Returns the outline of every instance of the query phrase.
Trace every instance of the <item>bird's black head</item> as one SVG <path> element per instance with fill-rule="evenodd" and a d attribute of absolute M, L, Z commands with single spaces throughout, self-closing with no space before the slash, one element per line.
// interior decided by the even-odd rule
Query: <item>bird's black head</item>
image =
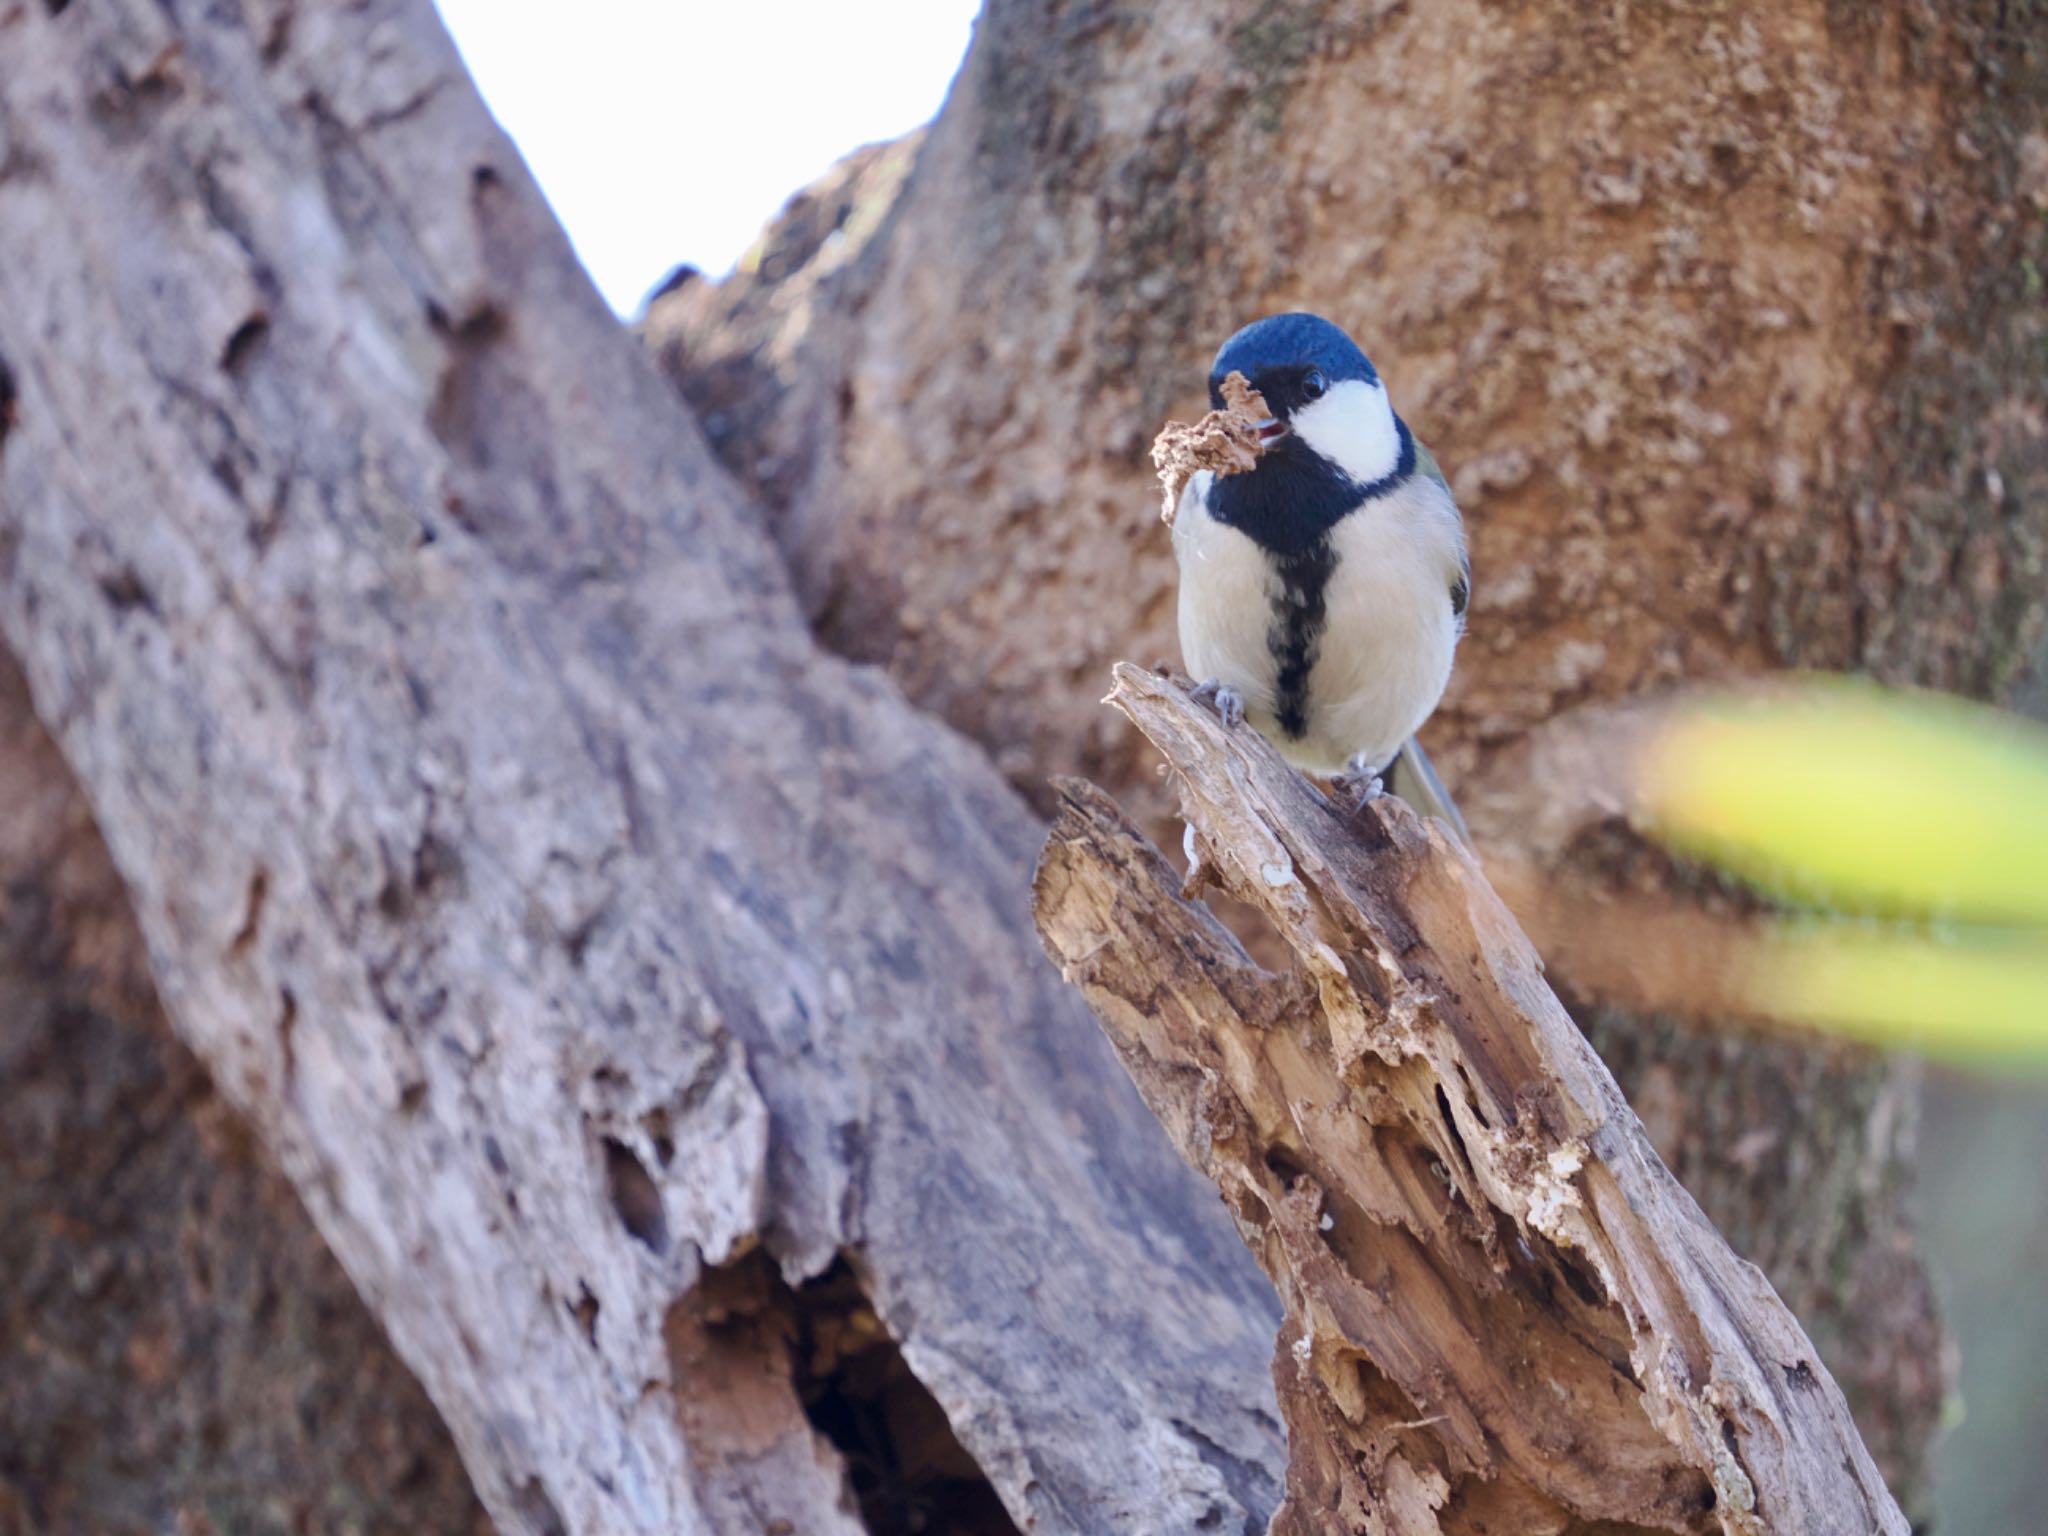
<path fill-rule="evenodd" d="M 1261 394 L 1279 422 L 1287 423 L 1294 414 L 1324 397 L 1332 387 L 1350 380 L 1377 387 L 1379 378 L 1369 359 L 1342 329 L 1324 318 L 1307 312 L 1292 312 L 1261 319 L 1234 333 L 1219 350 L 1207 381 L 1212 409 L 1223 409 L 1222 380 L 1233 371 L 1242 373 Z"/>

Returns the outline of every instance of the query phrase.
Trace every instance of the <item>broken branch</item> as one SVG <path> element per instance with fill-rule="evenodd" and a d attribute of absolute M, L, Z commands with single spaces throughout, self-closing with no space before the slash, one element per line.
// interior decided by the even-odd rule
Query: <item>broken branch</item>
<path fill-rule="evenodd" d="M 1137 1086 L 1191 1163 L 1214 1181 L 1286 1305 L 1274 1370 L 1291 1442 L 1287 1498 L 1270 1529 L 1281 1536 L 1333 1530 L 1400 1536 L 1490 1530 L 1590 1533 L 1615 1529 L 1857 1536 L 1908 1530 L 1812 1345 L 1758 1270 L 1735 1255 L 1663 1166 L 1605 1068 L 1543 980 L 1541 961 L 1469 856 L 1390 797 L 1348 820 L 1250 731 L 1228 730 L 1178 682 L 1122 664 L 1111 699 L 1167 757 L 1211 877 L 1273 922 L 1294 959 L 1289 974 L 1264 972 L 1206 909 L 1183 899 L 1176 873 L 1101 791 L 1070 780 L 1036 880 L 1037 919 L 1048 949 L 1082 988 Z"/>

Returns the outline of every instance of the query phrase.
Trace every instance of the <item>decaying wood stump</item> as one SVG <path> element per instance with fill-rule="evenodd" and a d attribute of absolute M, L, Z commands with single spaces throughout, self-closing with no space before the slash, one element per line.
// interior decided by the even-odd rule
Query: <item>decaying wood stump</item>
<path fill-rule="evenodd" d="M 1735 1255 L 1665 1168 L 1601 1062 L 1543 980 L 1541 962 L 1468 854 L 1391 798 L 1346 817 L 1249 731 L 1228 731 L 1176 683 L 1124 666 L 1113 699 L 1169 760 L 1199 860 L 1192 882 L 1213 882 L 1270 918 L 1294 958 L 1285 974 L 1260 969 L 1106 795 L 1070 780 L 1037 880 L 1038 921 L 1049 949 L 1084 991 L 1138 1086 L 1191 1162 L 1214 1180 L 1288 1308 L 1274 1368 L 1292 1451 L 1278 1533 L 1609 1532 L 1618 1529 L 1818 1536 L 1907 1531 L 1830 1374 L 1759 1270 Z"/>

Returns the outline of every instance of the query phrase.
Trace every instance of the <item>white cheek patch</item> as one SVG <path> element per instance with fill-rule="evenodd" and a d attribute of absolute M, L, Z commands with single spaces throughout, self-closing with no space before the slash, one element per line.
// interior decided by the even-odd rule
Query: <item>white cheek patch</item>
<path fill-rule="evenodd" d="M 1364 485 L 1384 479 L 1396 469 L 1400 456 L 1400 442 L 1393 411 L 1382 384 L 1347 379 L 1334 385 L 1323 397 L 1293 412 L 1288 425 L 1309 447 Z"/>

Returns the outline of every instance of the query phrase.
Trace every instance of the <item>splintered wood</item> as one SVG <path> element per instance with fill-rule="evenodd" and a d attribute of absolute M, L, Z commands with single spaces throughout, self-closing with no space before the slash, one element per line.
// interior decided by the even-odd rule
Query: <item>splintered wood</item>
<path fill-rule="evenodd" d="M 1184 487 L 1192 476 L 1205 468 L 1222 477 L 1252 470 L 1264 450 L 1257 425 L 1272 415 L 1264 400 L 1241 372 L 1232 371 L 1221 384 L 1226 409 L 1210 412 L 1193 425 L 1169 420 L 1161 430 L 1150 450 L 1163 490 L 1162 518 L 1169 526 L 1173 523 Z"/>
<path fill-rule="evenodd" d="M 1261 970 L 1105 794 L 1070 780 L 1035 883 L 1037 919 L 1049 951 L 1084 992 L 1136 1084 L 1191 1163 L 1214 1181 L 1286 1307 L 1273 1369 L 1291 1444 L 1286 1499 L 1269 1527 L 1274 1536 L 1463 1536 L 1484 1531 L 1573 1536 L 1649 1531 L 1736 1536 L 1905 1536 L 1907 1528 L 1814 1348 L 1758 1270 L 1735 1255 L 1662 1165 L 1614 1082 L 1543 980 L 1540 960 L 1467 853 L 1388 796 L 1347 821 L 1250 730 L 1227 730 L 1176 681 L 1120 665 L 1112 698 L 1169 760 L 1206 878 L 1268 917 L 1294 957 L 1287 973 Z"/>

